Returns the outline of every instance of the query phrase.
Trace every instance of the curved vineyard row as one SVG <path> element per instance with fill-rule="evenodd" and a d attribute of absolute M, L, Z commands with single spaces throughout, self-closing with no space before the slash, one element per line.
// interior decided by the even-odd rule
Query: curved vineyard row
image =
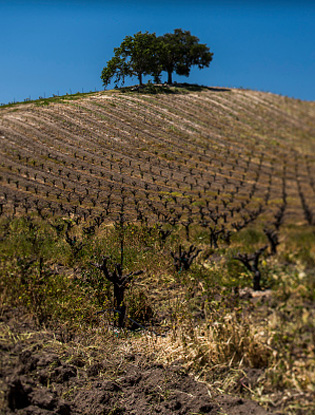
<path fill-rule="evenodd" d="M 35 210 L 42 216 L 58 213 L 96 218 L 101 215 L 107 221 L 115 220 L 119 212 L 124 212 L 127 220 L 179 224 L 185 225 L 187 232 L 192 223 L 208 228 L 215 239 L 217 234 L 228 239 L 230 233 L 258 220 L 264 223 L 303 222 L 315 224 L 315 207 L 314 125 L 312 121 L 315 109 L 314 103 L 308 103 L 259 92 L 243 90 L 223 90 L 212 88 L 204 88 L 199 91 L 152 95 L 141 93 L 114 91 L 93 94 L 74 100 L 61 98 L 56 102 L 44 101 L 0 109 L 0 136 L 1 140 L 0 161 L 0 201 L 1 213 L 14 214 Z"/>

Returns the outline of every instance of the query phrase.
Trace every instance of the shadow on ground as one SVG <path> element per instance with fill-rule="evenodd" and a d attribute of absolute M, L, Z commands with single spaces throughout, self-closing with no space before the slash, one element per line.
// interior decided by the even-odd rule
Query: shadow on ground
<path fill-rule="evenodd" d="M 201 85 L 196 84 L 180 83 L 175 83 L 171 85 L 163 84 L 153 84 L 149 83 L 142 86 L 137 85 L 135 86 L 130 86 L 128 87 L 116 88 L 120 91 L 124 93 L 128 92 L 129 93 L 136 92 L 134 93 L 151 94 L 185 94 L 189 92 L 200 92 L 204 91 L 221 92 L 229 92 L 232 90 L 228 88 L 214 87 L 209 87 Z"/>

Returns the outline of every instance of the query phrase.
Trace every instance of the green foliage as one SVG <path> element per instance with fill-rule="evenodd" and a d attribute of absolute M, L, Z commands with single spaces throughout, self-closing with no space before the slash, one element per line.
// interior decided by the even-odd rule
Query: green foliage
<path fill-rule="evenodd" d="M 263 232 L 259 229 L 251 227 L 242 230 L 233 236 L 234 241 L 246 246 L 251 247 L 254 245 L 261 243 L 265 243 L 266 242 L 266 238 Z"/>
<path fill-rule="evenodd" d="M 129 70 L 127 65 L 123 60 L 123 59 L 118 56 L 115 55 L 111 60 L 107 62 L 107 66 L 103 68 L 102 74 L 101 75 L 101 79 L 103 80 L 103 84 L 105 87 L 110 83 L 111 77 L 112 79 L 115 75 L 115 84 L 117 87 L 120 82 L 124 84 L 125 77 L 129 75 Z"/>
<path fill-rule="evenodd" d="M 195 65 L 200 69 L 205 67 L 209 67 L 213 55 L 205 44 L 199 44 L 199 39 L 188 31 L 184 31 L 181 29 L 175 29 L 174 33 L 168 33 L 158 38 L 160 43 L 159 54 L 159 61 L 163 71 L 166 71 L 168 75 L 168 83 L 172 84 L 172 74 L 174 71 L 179 75 L 189 76 L 191 67 Z"/>
<path fill-rule="evenodd" d="M 143 75 L 151 74 L 155 66 L 156 44 L 156 38 L 155 34 L 137 32 L 134 36 L 126 36 L 125 38 L 119 47 L 114 49 L 115 56 L 111 60 L 107 62 L 107 66 L 103 69 L 101 77 L 103 81 L 104 87 L 108 85 L 111 79 L 115 76 L 115 83 L 117 87 L 120 82 L 123 84 L 126 76 L 138 76 L 139 84 L 142 85 L 142 79 Z"/>
<path fill-rule="evenodd" d="M 97 306 L 104 309 L 108 308 L 110 299 L 111 299 L 110 285 L 109 281 L 105 278 L 104 274 L 90 264 L 82 271 L 81 278 L 78 279 L 78 283 L 84 291 L 90 298 L 94 298 Z"/>
<path fill-rule="evenodd" d="M 192 66 L 196 66 L 200 69 L 205 67 L 209 67 L 213 55 L 205 44 L 199 44 L 199 39 L 188 31 L 182 31 L 182 29 L 176 29 L 173 34 L 169 33 L 162 36 L 156 37 L 155 33 L 151 34 L 147 32 L 143 33 L 139 32 L 132 36 L 126 36 L 120 46 L 114 49 L 114 57 L 108 61 L 101 74 L 101 78 L 105 87 L 109 84 L 112 78 L 115 78 L 115 84 L 116 88 L 121 82 L 123 86 L 126 76 L 136 76 L 141 87 L 143 75 L 152 75 L 155 83 L 161 83 L 161 74 L 164 70 L 168 75 L 168 83 L 172 84 L 172 74 L 174 71 L 179 75 L 189 76 L 190 70 Z"/>
<path fill-rule="evenodd" d="M 10 221 L 2 220 L 1 227 L 6 229 L 6 238 L 1 238 L 0 245 L 0 249 L 3 256 L 25 257 L 27 258 L 35 256 L 37 258 L 41 257 L 46 259 L 58 256 L 57 252 L 59 248 L 55 241 L 54 234 L 48 225 L 43 223 L 37 218 L 30 216 L 22 217 Z"/>
<path fill-rule="evenodd" d="M 281 256 L 282 256 L 284 260 L 290 263 L 295 263 L 298 261 L 305 265 L 307 269 L 311 270 L 315 268 L 315 234 L 313 229 L 309 228 L 302 228 L 294 226 L 291 226 L 287 231 L 286 237 L 284 241 L 285 247 L 286 249 L 281 252 Z"/>
<path fill-rule="evenodd" d="M 49 324 L 53 325 L 65 322 L 72 324 L 77 324 L 84 320 L 88 322 L 95 310 L 93 303 L 89 301 L 85 293 L 73 279 L 55 272 L 51 266 L 41 258 L 30 260 L 26 258 L 19 258 L 15 259 L 2 261 L 0 287 L 1 291 L 5 293 L 5 297 L 3 305 L 13 305 L 16 307 L 20 307 L 32 315 L 38 324 Z"/>

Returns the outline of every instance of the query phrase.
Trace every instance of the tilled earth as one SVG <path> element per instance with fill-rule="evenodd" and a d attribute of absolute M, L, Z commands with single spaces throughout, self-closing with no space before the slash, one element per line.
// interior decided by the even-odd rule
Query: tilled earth
<path fill-rule="evenodd" d="M 225 395 L 215 395 L 205 384 L 196 381 L 178 365 L 165 366 L 156 363 L 140 353 L 131 353 L 126 348 L 126 353 L 116 353 L 104 352 L 91 341 L 89 345 L 82 346 L 78 340 L 69 337 L 63 332 L 53 332 L 49 330 L 37 329 L 30 319 L 20 315 L 19 311 L 10 309 L 2 312 L 0 319 L 0 412 L 4 414 L 33 415 L 115 415 L 130 414 L 134 415 L 165 414 L 185 415 L 190 414 L 226 414 L 230 415 L 243 414 L 263 415 L 269 413 L 255 402 Z"/>

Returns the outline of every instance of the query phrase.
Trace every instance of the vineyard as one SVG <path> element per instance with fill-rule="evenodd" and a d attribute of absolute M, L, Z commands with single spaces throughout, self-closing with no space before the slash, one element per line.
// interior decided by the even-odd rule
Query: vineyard
<path fill-rule="evenodd" d="M 173 87 L 126 88 L 95 93 L 69 95 L 4 106 L 0 110 L 0 222 L 1 276 L 0 289 L 1 357 L 11 356 L 0 368 L 0 407 L 9 413 L 28 414 L 177 414 L 199 413 L 220 414 L 264 413 L 309 414 L 314 412 L 315 374 L 315 274 L 315 104 L 252 90 L 202 87 L 184 84 Z M 62 354 L 70 370 L 63 389 L 49 357 Z M 176 388 L 184 391 L 188 378 L 195 397 L 193 404 L 174 392 Z M 96 381 L 113 383 L 95 408 L 101 390 L 94 390 Z M 54 404 L 38 399 L 38 381 L 54 399 Z M 31 351 L 38 359 L 31 370 L 21 356 Z M 49 361 L 40 381 L 38 366 L 43 359 Z M 131 393 L 140 401 L 139 407 L 123 396 Z M 130 370 L 139 381 L 124 383 Z M 209 396 L 196 380 L 205 381 L 211 392 Z M 77 403 L 81 398 L 87 402 L 85 408 Z M 148 380 L 155 377 L 160 389 Z M 94 386 L 85 389 L 82 379 Z M 89 339 L 93 339 L 94 355 L 90 349 Z M 165 380 L 166 373 L 171 373 L 172 382 Z M 142 374 L 141 367 L 146 367 L 147 378 Z"/>
<path fill-rule="evenodd" d="M 311 139 L 314 127 L 311 123 L 314 112 L 313 105 L 257 92 L 232 90 L 210 90 L 206 88 L 194 93 L 175 93 L 153 95 L 114 92 L 96 94 L 76 99 L 41 100 L 33 104 L 1 109 L 1 209 L 13 213 L 35 210 L 41 215 L 60 214 L 72 214 L 84 217 L 101 217 L 111 222 L 122 209 L 128 220 L 176 223 L 193 223 L 222 230 L 221 238 L 257 219 L 268 221 L 278 215 L 278 221 L 314 223 L 315 188 L 314 177 L 314 143 Z"/>

